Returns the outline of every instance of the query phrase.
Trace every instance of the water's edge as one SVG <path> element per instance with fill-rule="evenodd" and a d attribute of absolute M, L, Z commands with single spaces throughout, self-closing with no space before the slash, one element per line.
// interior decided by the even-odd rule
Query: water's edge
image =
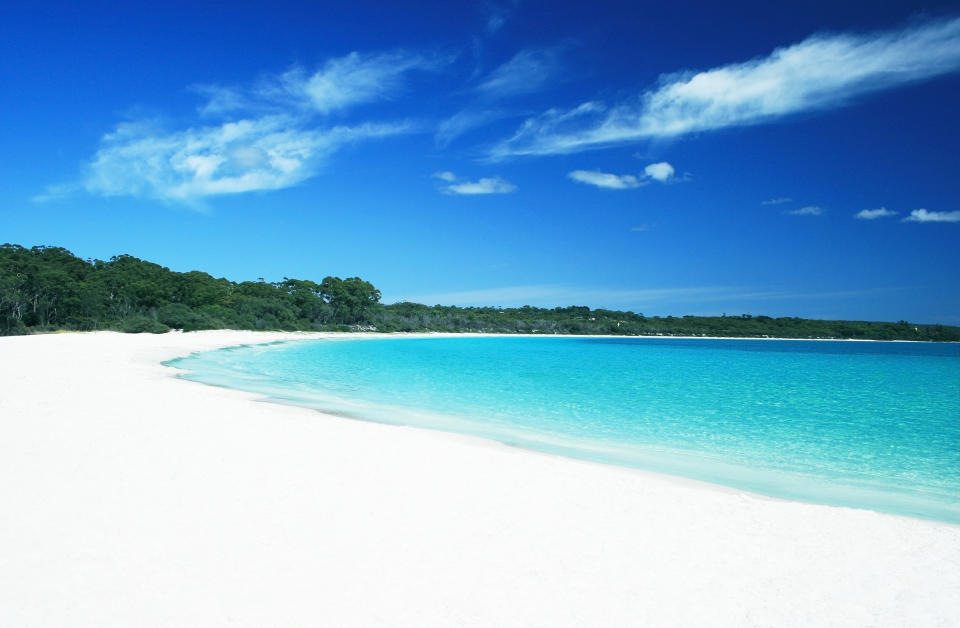
<path fill-rule="evenodd" d="M 256 381 L 226 381 L 210 375 L 185 369 L 179 363 L 202 354 L 222 352 L 255 347 L 268 347 L 308 341 L 350 341 L 420 337 L 441 337 L 437 334 L 422 335 L 336 337 L 324 339 L 295 338 L 264 343 L 250 343 L 217 349 L 198 351 L 162 362 L 164 366 L 177 369 L 176 378 L 263 395 L 266 401 L 307 408 L 344 418 L 433 430 L 482 438 L 509 446 L 555 455 L 629 468 L 700 482 L 726 490 L 733 489 L 750 492 L 762 497 L 877 511 L 886 514 L 927 519 L 954 524 L 960 523 L 960 513 L 932 495 L 927 499 L 915 492 L 892 490 L 890 485 L 881 482 L 872 487 L 869 481 L 858 481 L 857 485 L 840 483 L 830 486 L 819 486 L 815 495 L 805 488 L 806 483 L 798 480 L 798 473 L 765 469 L 762 473 L 692 452 L 664 449 L 639 452 L 632 446 L 615 447 L 607 443 L 583 441 L 573 443 L 559 439 L 551 439 L 524 428 L 505 433 L 502 425 L 497 429 L 428 412 L 414 413 L 402 408 L 365 403 L 350 408 L 309 397 L 299 396 L 272 386 L 266 377 Z M 668 337 L 649 337 L 664 340 Z M 866 507 L 856 503 L 870 503 Z"/>

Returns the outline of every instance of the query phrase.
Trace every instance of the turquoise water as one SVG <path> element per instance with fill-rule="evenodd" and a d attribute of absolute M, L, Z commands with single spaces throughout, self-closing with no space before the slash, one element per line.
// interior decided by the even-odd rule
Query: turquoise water
<path fill-rule="evenodd" d="M 870 509 L 960 523 L 960 346 L 954 344 L 645 338 L 444 337 L 432 338 L 389 338 L 320 340 L 240 347 L 197 354 L 169 362 L 192 380 L 260 393 L 272 398 L 362 419 L 432 428 L 486 437 L 522 447 L 693 478 L 785 498 Z"/>

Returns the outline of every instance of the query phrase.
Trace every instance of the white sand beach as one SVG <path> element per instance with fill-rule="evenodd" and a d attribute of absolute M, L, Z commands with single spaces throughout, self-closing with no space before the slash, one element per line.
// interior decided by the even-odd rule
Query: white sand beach
<path fill-rule="evenodd" d="M 213 331 L 208 332 L 128 335 L 108 332 L 0 338 L 0 627 L 427 626 L 955 626 L 960 616 L 960 526 L 856 510 L 782 501 L 653 474 L 525 451 L 477 439 L 340 418 L 301 408 L 258 402 L 254 395 L 181 380 L 159 362 L 202 349 L 299 337 L 295 334 Z"/>

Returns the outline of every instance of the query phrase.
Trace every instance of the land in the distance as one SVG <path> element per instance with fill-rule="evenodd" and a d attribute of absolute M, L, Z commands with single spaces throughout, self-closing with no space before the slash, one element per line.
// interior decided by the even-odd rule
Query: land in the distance
<path fill-rule="evenodd" d="M 172 329 L 195 330 L 212 329 L 413 332 L 417 331 L 648 336 L 697 336 L 854 339 L 932 341 L 960 341 L 960 327 L 900 322 L 835 321 L 745 314 L 714 316 L 645 316 L 640 313 L 577 306 L 548 308 L 525 306 L 519 308 L 434 306 L 405 302 L 382 305 L 380 291 L 362 278 L 325 277 L 322 281 L 287 279 L 277 282 L 253 281 L 235 282 L 199 271 L 182 273 L 129 255 L 115 256 L 108 261 L 80 259 L 64 248 L 40 246 L 29 248 L 11 244 L 0 245 L 0 336 L 59 330 L 109 330 L 162 333 Z"/>

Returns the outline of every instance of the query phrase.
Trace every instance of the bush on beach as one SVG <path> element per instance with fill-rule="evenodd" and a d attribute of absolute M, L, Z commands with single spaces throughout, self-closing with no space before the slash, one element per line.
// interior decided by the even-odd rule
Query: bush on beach
<path fill-rule="evenodd" d="M 160 334 L 170 331 L 170 327 L 154 319 L 140 315 L 134 315 L 125 319 L 120 327 L 120 330 L 127 333 L 149 333 Z"/>

